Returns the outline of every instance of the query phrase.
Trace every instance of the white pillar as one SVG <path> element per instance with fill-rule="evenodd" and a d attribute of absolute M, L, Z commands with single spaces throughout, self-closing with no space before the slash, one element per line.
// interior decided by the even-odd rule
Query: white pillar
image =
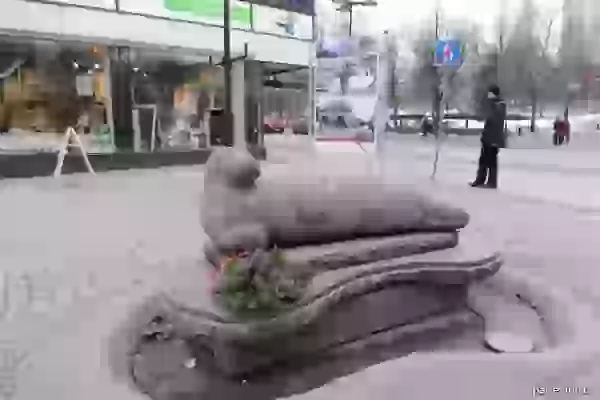
<path fill-rule="evenodd" d="M 384 165 L 386 153 L 385 152 L 386 128 L 389 118 L 389 103 L 388 96 L 389 92 L 388 87 L 389 84 L 388 55 L 384 53 L 383 55 L 378 56 L 376 81 L 377 89 L 377 100 L 375 108 L 374 121 L 374 140 L 375 150 L 371 157 L 371 166 L 375 169 L 372 171 L 381 176 L 385 171 Z"/>
<path fill-rule="evenodd" d="M 376 82 L 377 88 L 377 99 L 374 117 L 374 138 L 376 153 L 380 156 L 384 148 L 384 144 L 386 132 L 386 126 L 389 119 L 388 84 L 389 84 L 388 73 L 388 58 L 384 55 L 378 56 Z"/>
<path fill-rule="evenodd" d="M 258 95 L 257 102 L 258 103 L 257 112 L 258 127 L 259 135 L 258 142 L 260 146 L 264 146 L 264 99 L 265 95 L 264 86 L 264 71 L 262 65 L 257 66 L 257 82 L 258 86 L 257 91 Z"/>
<path fill-rule="evenodd" d="M 236 61 L 232 67 L 232 109 L 234 126 L 233 139 L 233 143 L 234 147 L 246 147 L 246 129 L 245 116 L 246 112 L 245 105 L 245 84 L 244 61 Z"/>

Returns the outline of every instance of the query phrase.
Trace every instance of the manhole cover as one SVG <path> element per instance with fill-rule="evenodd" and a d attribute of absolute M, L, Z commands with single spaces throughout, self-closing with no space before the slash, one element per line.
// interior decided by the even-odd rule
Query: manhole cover
<path fill-rule="evenodd" d="M 492 350 L 505 353 L 528 353 L 534 351 L 534 341 L 527 337 L 507 332 L 495 332 L 485 336 L 486 343 Z"/>

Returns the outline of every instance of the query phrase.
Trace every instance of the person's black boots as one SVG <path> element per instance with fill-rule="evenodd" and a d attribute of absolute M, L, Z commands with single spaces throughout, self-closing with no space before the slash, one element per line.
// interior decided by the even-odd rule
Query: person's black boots
<path fill-rule="evenodd" d="M 497 189 L 498 177 L 498 168 L 496 167 L 490 167 L 489 170 L 488 179 L 486 184 L 485 185 L 486 188 L 495 189 Z"/>
<path fill-rule="evenodd" d="M 477 172 L 476 179 L 468 185 L 472 187 L 480 187 L 484 185 L 486 180 L 487 170 L 487 168 L 481 165 L 480 165 Z"/>

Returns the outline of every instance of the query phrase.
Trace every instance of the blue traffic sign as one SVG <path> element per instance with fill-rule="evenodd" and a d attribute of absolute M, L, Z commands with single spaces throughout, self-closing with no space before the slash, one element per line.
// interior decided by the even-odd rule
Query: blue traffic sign
<path fill-rule="evenodd" d="M 462 47 L 460 41 L 456 40 L 438 40 L 436 44 L 434 55 L 434 65 L 439 66 L 460 66 L 463 60 Z"/>

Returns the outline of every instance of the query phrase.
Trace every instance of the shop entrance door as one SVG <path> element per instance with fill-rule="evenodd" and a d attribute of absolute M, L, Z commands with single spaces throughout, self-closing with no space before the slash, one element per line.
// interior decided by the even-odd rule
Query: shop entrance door
<path fill-rule="evenodd" d="M 133 136 L 134 152 L 154 152 L 156 147 L 157 135 L 157 109 L 156 105 L 135 105 L 132 112 L 133 128 Z"/>

